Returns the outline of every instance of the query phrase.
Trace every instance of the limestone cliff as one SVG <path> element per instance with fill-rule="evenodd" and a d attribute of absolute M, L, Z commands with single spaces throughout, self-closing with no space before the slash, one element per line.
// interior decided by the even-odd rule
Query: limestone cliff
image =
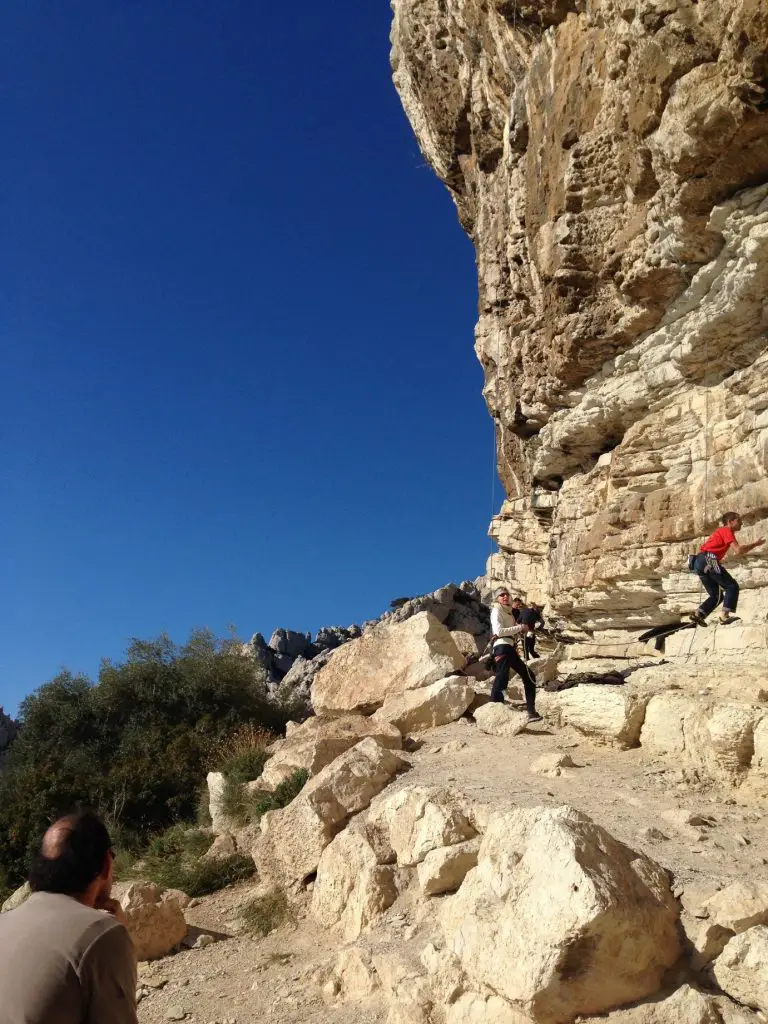
<path fill-rule="evenodd" d="M 455 199 L 461 223 L 476 246 L 480 296 L 475 348 L 485 372 L 485 398 L 496 423 L 498 467 L 508 497 L 490 529 L 500 548 L 488 573 L 547 603 L 574 624 L 593 630 L 637 627 L 693 606 L 699 584 L 681 570 L 684 557 L 726 509 L 743 510 L 746 539 L 768 532 L 768 308 L 768 3 L 755 0 L 393 0 L 392 61 L 396 86 L 424 153 Z M 745 619 L 764 620 L 768 607 L 768 555 L 740 568 Z"/>

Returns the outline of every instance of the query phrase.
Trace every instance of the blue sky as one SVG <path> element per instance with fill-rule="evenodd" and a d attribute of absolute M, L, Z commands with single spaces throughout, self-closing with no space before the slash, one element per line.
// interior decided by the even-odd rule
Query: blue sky
<path fill-rule="evenodd" d="M 385 610 L 390 600 L 481 573 L 487 553 L 493 430 L 481 397 L 482 376 L 471 346 L 477 298 L 473 254 L 442 186 L 426 168 L 391 82 L 388 62 L 390 10 L 385 2 L 258 4 L 232 0 L 78 0 L 65 4 L 31 0 L 5 8 L 0 99 L 5 135 L 4 236 L 0 270 L 1 407 L 0 480 L 3 608 L 0 642 L 0 702 L 9 707 L 64 666 L 95 676 L 101 657 L 119 658 L 129 637 L 167 632 L 182 641 L 192 626 L 269 632 L 278 625 L 305 630 L 366 619 Z"/>

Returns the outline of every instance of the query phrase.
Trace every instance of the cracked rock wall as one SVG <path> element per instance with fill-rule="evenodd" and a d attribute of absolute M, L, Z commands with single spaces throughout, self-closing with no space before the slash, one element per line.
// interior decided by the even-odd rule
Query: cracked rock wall
<path fill-rule="evenodd" d="M 485 373 L 485 398 L 496 423 L 498 469 L 508 497 L 490 526 L 500 550 L 488 566 L 491 582 L 502 579 L 578 626 L 595 631 L 644 626 L 691 607 L 698 597 L 698 581 L 680 570 L 684 559 L 727 509 L 743 510 L 746 540 L 768 532 L 768 40 L 768 3 L 756 0 L 393 0 L 392 61 L 395 83 L 425 156 L 448 188 L 477 253 L 480 301 L 475 346 Z M 768 610 L 768 554 L 735 569 L 743 585 L 745 618 L 764 619 Z"/>

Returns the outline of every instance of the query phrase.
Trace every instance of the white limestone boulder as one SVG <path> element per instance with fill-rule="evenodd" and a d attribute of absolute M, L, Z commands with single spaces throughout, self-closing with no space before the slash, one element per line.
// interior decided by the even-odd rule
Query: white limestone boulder
<path fill-rule="evenodd" d="M 547 777 L 558 777 L 568 774 L 568 770 L 577 767 L 569 754 L 565 752 L 557 750 L 543 754 L 534 760 L 529 767 L 529 771 L 533 774 L 541 775 Z"/>
<path fill-rule="evenodd" d="M 338 834 L 320 856 L 312 897 L 311 912 L 314 919 L 325 928 L 337 929 L 344 942 L 353 941 L 388 909 L 397 897 L 394 865 L 380 862 L 379 854 L 367 835 L 365 829 L 350 827 Z"/>
<path fill-rule="evenodd" d="M 644 720 L 640 734 L 640 745 L 653 756 L 682 754 L 686 747 L 684 727 L 685 720 L 698 708 L 697 701 L 688 695 L 674 691 L 670 691 L 652 696 L 647 705 Z"/>
<path fill-rule="evenodd" d="M 317 870 L 322 852 L 352 816 L 367 807 L 374 796 L 383 790 L 394 776 L 409 767 L 405 761 L 372 737 L 368 737 L 343 753 L 308 782 L 297 797 L 284 809 L 269 812 L 261 819 L 261 832 L 252 851 L 260 876 L 284 887 L 300 883 Z"/>
<path fill-rule="evenodd" d="M 391 794 L 386 794 L 369 813 L 368 823 L 373 830 L 385 833 L 389 844 L 399 865 L 414 866 L 420 863 L 431 851 L 464 842 L 475 837 L 479 833 L 472 821 L 466 801 L 462 794 L 447 788 L 435 787 L 409 786 Z"/>
<path fill-rule="evenodd" d="M 417 876 L 420 889 L 426 895 L 436 895 L 456 891 L 462 883 L 468 871 L 477 865 L 480 838 L 475 839 L 430 851 L 417 866 Z"/>
<path fill-rule="evenodd" d="M 27 881 L 22 886 L 16 889 L 3 903 L 0 909 L 0 913 L 5 913 L 15 909 L 20 906 L 28 899 L 31 894 L 31 887 Z"/>
<path fill-rule="evenodd" d="M 728 942 L 723 951 L 714 963 L 712 972 L 720 988 L 738 1002 L 768 1014 L 768 925 L 757 925 L 735 936 Z"/>
<path fill-rule="evenodd" d="M 236 824 L 226 814 L 223 807 L 224 793 L 226 786 L 226 780 L 223 772 L 208 772 L 207 779 L 209 813 L 211 820 L 211 826 L 215 834 L 226 834 L 231 832 L 236 828 Z"/>
<path fill-rule="evenodd" d="M 470 657 L 478 655 L 482 653 L 481 642 L 479 637 L 467 631 L 461 630 L 451 630 L 451 636 L 460 652 L 466 657 Z"/>
<path fill-rule="evenodd" d="M 217 835 L 214 841 L 205 853 L 201 859 L 208 861 L 216 861 L 228 858 L 237 852 L 237 845 L 234 836 L 227 834 Z"/>
<path fill-rule="evenodd" d="M 750 766 L 754 751 L 754 733 L 761 720 L 766 717 L 765 707 L 734 701 L 717 703 L 688 717 L 685 722 L 685 740 L 686 752 L 692 763 L 710 778 L 736 781 L 741 778 Z"/>
<path fill-rule="evenodd" d="M 433 995 L 429 982 L 419 963 L 414 961 L 397 949 L 374 955 L 373 962 L 382 985 L 383 994 L 389 1009 L 387 1024 L 430 1024 Z"/>
<path fill-rule="evenodd" d="M 182 907 L 189 901 L 185 894 L 163 888 L 147 882 L 138 882 L 128 886 L 120 900 L 128 931 L 133 942 L 137 959 L 143 961 L 158 959 L 167 955 L 179 945 L 187 934 L 187 926 Z"/>
<path fill-rule="evenodd" d="M 452 676 L 423 687 L 400 694 L 388 700 L 384 704 L 374 715 L 372 720 L 382 724 L 389 723 L 401 733 L 418 732 L 448 724 L 460 718 L 467 710 L 475 698 L 475 690 L 462 677 Z"/>
<path fill-rule="evenodd" d="M 385 720 L 375 720 L 359 715 L 347 715 L 336 718 L 313 717 L 293 728 L 277 751 L 266 763 L 259 782 L 263 788 L 270 791 L 298 770 L 306 770 L 311 778 L 337 757 L 366 737 L 371 736 L 383 746 L 395 750 L 402 749 L 402 737 L 398 729 Z"/>
<path fill-rule="evenodd" d="M 768 924 L 768 882 L 757 880 L 739 880 L 717 892 L 702 903 L 700 911 L 704 916 L 695 935 L 691 937 L 695 952 L 693 959 L 694 967 L 700 968 L 719 956 L 730 939 L 755 926 Z"/>
<path fill-rule="evenodd" d="M 329 661 L 317 674 L 312 685 L 312 704 L 317 714 L 336 715 L 351 712 L 371 713 L 393 696 L 436 682 L 462 668 L 465 660 L 448 630 L 430 612 L 421 612 L 402 622 L 394 624 L 386 622 L 368 629 L 361 637 L 343 645 L 335 651 Z"/>
<path fill-rule="evenodd" d="M 351 947 L 340 950 L 333 969 L 333 976 L 336 982 L 339 1001 L 345 1003 L 359 1002 L 374 995 L 381 986 L 375 969 L 368 954 L 357 947 Z"/>
<path fill-rule="evenodd" d="M 457 955 L 473 989 L 489 988 L 539 1024 L 567 1024 L 578 1015 L 599 1014 L 654 994 L 659 990 L 664 974 L 681 954 L 677 909 L 665 870 L 649 858 L 624 846 L 583 814 L 569 807 L 520 809 L 492 818 L 481 843 L 477 867 L 469 872 L 457 894 L 446 899 L 440 917 L 447 948 Z"/>
<path fill-rule="evenodd" d="M 646 698 L 627 692 L 624 687 L 588 684 L 579 686 L 546 696 L 544 703 L 547 713 L 556 712 L 562 724 L 569 725 L 593 740 L 627 749 L 638 745 L 645 714 Z"/>
<path fill-rule="evenodd" d="M 473 716 L 480 731 L 488 735 L 514 737 L 524 730 L 527 724 L 527 715 L 512 708 L 500 702 L 488 702 L 474 710 Z"/>

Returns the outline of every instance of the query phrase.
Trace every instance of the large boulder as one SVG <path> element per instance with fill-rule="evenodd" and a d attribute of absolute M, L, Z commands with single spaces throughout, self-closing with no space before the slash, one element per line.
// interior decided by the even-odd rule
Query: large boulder
<path fill-rule="evenodd" d="M 765 708 L 736 701 L 728 701 L 715 704 L 690 716 L 685 723 L 686 752 L 693 764 L 709 777 L 736 780 L 742 777 L 751 764 L 754 748 L 754 732 L 761 720 L 767 717 Z"/>
<path fill-rule="evenodd" d="M 157 959 L 168 955 L 187 935 L 187 926 L 181 905 L 188 901 L 184 895 L 147 882 L 138 882 L 128 886 L 120 900 L 128 931 L 133 941 L 137 959 L 141 961 Z"/>
<path fill-rule="evenodd" d="M 374 714 L 373 719 L 383 723 L 389 723 L 402 733 L 417 732 L 451 723 L 461 717 L 467 710 L 475 698 L 475 691 L 462 677 L 455 676 L 397 695 L 389 700 Z"/>
<path fill-rule="evenodd" d="M 394 776 L 408 767 L 407 763 L 372 737 L 368 737 L 343 753 L 308 782 L 297 797 L 285 809 L 269 812 L 261 819 L 261 833 L 253 847 L 253 857 L 261 877 L 285 887 L 303 882 L 316 871 L 323 851 L 353 815 L 367 807 L 374 796 L 383 790 Z"/>
<path fill-rule="evenodd" d="M 396 868 L 391 864 L 381 862 L 380 852 L 371 841 L 364 826 L 356 829 L 351 826 L 340 833 L 326 848 L 320 857 L 311 905 L 312 916 L 325 928 L 338 928 L 344 941 L 352 941 L 381 916 L 397 897 Z"/>
<path fill-rule="evenodd" d="M 359 638 L 339 648 L 316 676 L 312 685 L 312 702 L 317 713 L 331 715 L 357 711 L 366 713 L 374 711 L 394 695 L 428 685 L 449 675 L 462 667 L 465 660 L 447 629 L 429 612 L 421 612 L 400 623 L 383 623 L 368 630 Z"/>
<path fill-rule="evenodd" d="M 375 720 L 358 715 L 348 715 L 337 718 L 313 717 L 292 730 L 276 752 L 267 762 L 260 778 L 261 785 L 268 790 L 272 790 L 296 771 L 302 769 L 314 776 L 340 755 L 366 737 L 374 737 L 382 746 L 395 750 L 402 749 L 402 737 L 400 731 L 385 720 Z"/>
<path fill-rule="evenodd" d="M 693 697 L 679 692 L 671 691 L 652 696 L 647 705 L 640 736 L 640 745 L 652 755 L 678 755 L 684 753 L 686 746 L 684 724 L 686 720 L 697 709 L 697 702 Z"/>
<path fill-rule="evenodd" d="M 646 699 L 613 687 L 582 685 L 545 697 L 544 708 L 549 712 L 556 712 L 562 724 L 570 725 L 595 741 L 628 748 L 638 745 L 645 712 Z"/>
<path fill-rule="evenodd" d="M 525 729 L 527 724 L 527 715 L 510 707 L 502 702 L 490 701 L 474 709 L 473 716 L 480 731 L 489 735 L 511 737 L 517 735 Z"/>
<path fill-rule="evenodd" d="M 760 1010 L 768 1015 L 768 927 L 764 925 L 757 925 L 731 939 L 713 965 L 713 974 L 720 988 L 738 1002 Z"/>
<path fill-rule="evenodd" d="M 450 789 L 441 787 L 408 786 L 392 794 L 386 794 L 368 814 L 369 827 L 385 837 L 388 845 L 400 866 L 416 866 L 433 850 L 463 842 L 473 838 L 479 833 L 473 822 L 464 795 Z"/>
<path fill-rule="evenodd" d="M 440 915 L 447 948 L 458 957 L 473 989 L 488 987 L 539 1024 L 566 1024 L 580 1014 L 598 1014 L 657 993 L 664 975 L 681 954 L 677 909 L 665 871 L 649 858 L 621 844 L 582 813 L 568 807 L 552 809 L 519 809 L 491 818 L 480 848 L 477 867 L 469 872 L 457 894 L 447 899 Z"/>

